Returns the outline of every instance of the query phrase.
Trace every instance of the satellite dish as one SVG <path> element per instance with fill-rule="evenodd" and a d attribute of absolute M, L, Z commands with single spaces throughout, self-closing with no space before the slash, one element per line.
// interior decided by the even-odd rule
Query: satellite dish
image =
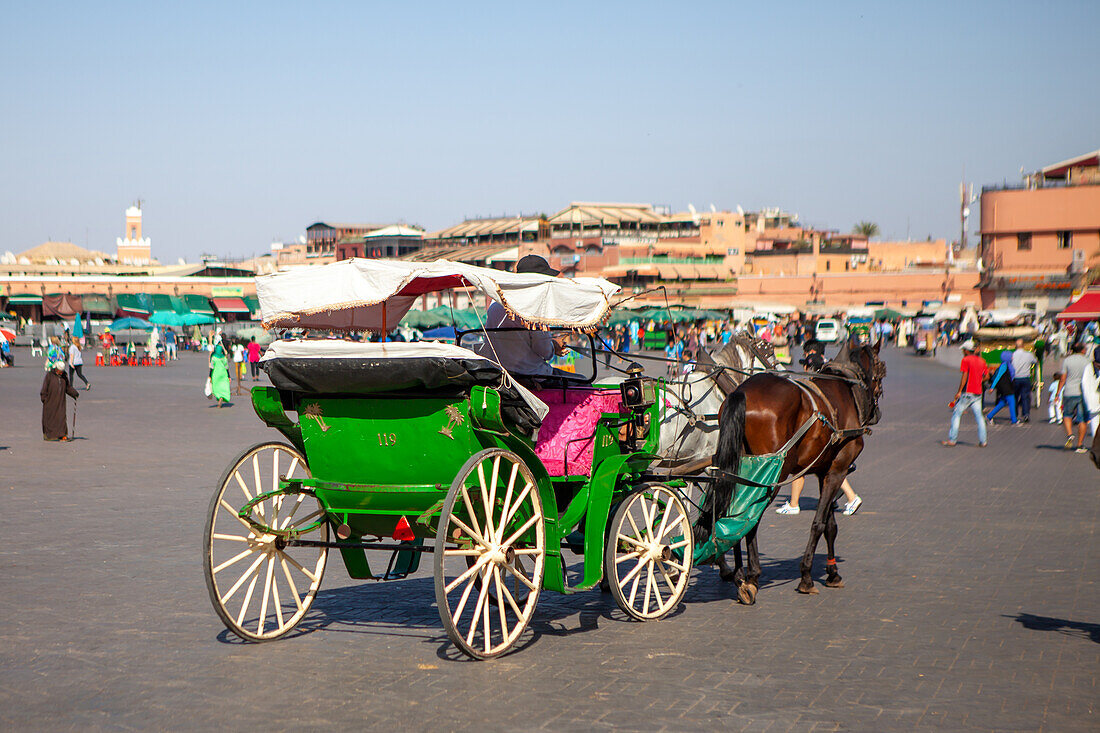
<path fill-rule="evenodd" d="M 739 215 L 743 216 L 745 212 L 740 204 L 738 204 L 736 208 L 737 211 Z"/>
<path fill-rule="evenodd" d="M 717 213 L 717 211 L 716 207 L 712 202 L 710 205 L 710 209 L 712 213 Z"/>
<path fill-rule="evenodd" d="M 689 203 L 688 206 L 689 211 L 691 212 L 693 216 L 697 214 L 697 212 L 693 204 Z"/>

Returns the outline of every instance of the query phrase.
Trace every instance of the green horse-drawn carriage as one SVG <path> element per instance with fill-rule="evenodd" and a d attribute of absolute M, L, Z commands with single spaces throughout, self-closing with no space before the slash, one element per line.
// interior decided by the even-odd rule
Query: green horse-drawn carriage
<path fill-rule="evenodd" d="M 617 604 L 634 619 L 657 619 L 673 611 L 685 594 L 694 546 L 685 496 L 674 482 L 657 483 L 647 472 L 654 461 L 661 410 L 660 383 L 635 373 L 614 388 L 594 387 L 591 377 L 549 377 L 536 393 L 516 381 L 495 360 L 462 345 L 301 340 L 278 340 L 263 357 L 274 387 L 252 388 L 255 412 L 286 439 L 250 447 L 228 466 L 211 500 L 204 543 L 205 578 L 215 610 L 229 629 L 247 640 L 270 640 L 289 633 L 308 613 L 334 549 L 353 578 L 396 578 L 414 572 L 424 551 L 433 555 L 436 602 L 447 634 L 468 656 L 495 657 L 512 647 L 530 623 L 541 589 L 569 592 L 593 588 L 606 576 Z M 352 260 L 300 272 L 257 279 L 265 327 L 387 332 L 422 294 L 452 288 L 482 294 L 501 303 L 513 317 L 537 329 L 567 328 L 576 342 L 605 318 L 615 286 L 601 279 L 565 280 L 530 274 L 518 275 L 445 262 L 421 264 Z M 563 549 L 584 556 L 579 573 L 567 573 Z M 366 552 L 389 550 L 386 568 L 369 563 Z M 493 350 L 492 341 L 483 337 L 480 351 Z"/>

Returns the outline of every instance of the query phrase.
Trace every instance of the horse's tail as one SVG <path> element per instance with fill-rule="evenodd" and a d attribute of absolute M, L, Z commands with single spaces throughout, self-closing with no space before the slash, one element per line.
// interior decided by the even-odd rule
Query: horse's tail
<path fill-rule="evenodd" d="M 719 417 L 719 433 L 717 449 L 712 462 L 713 466 L 722 472 L 712 484 L 703 508 L 701 526 L 709 537 L 711 524 L 729 507 L 737 482 L 729 476 L 737 473 L 743 451 L 746 415 L 746 399 L 742 390 L 736 390 L 727 398 Z"/>

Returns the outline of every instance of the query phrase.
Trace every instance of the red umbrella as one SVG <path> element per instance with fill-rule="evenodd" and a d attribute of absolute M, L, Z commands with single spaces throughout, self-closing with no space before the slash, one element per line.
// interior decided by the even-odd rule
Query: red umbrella
<path fill-rule="evenodd" d="M 9 329 L 4 328 L 0 328 L 0 333 L 3 337 L 9 341 L 14 342 L 15 338 L 15 332 Z"/>

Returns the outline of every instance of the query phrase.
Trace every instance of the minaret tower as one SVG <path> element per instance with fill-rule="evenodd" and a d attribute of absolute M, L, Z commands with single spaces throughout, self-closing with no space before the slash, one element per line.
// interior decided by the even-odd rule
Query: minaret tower
<path fill-rule="evenodd" d="M 147 265 L 151 263 L 151 246 L 150 239 L 142 236 L 142 220 L 141 201 L 139 200 L 125 211 L 126 227 L 126 238 L 117 238 L 117 259 L 120 264 L 141 265 Z"/>

